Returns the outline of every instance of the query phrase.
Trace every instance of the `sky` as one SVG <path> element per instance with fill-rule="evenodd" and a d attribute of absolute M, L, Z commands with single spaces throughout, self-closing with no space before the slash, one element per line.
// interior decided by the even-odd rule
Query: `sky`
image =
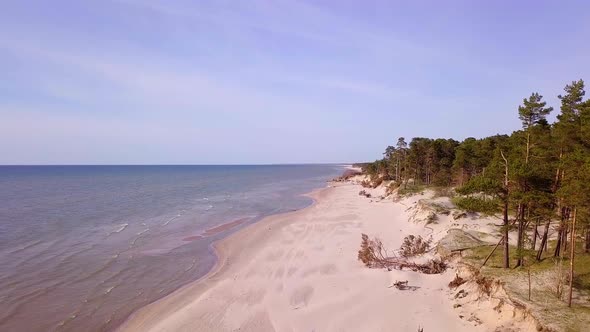
<path fill-rule="evenodd" d="M 541 93 L 558 114 L 560 94 L 567 83 L 582 78 L 590 81 L 590 1 L 334 1 L 255 0 L 241 1 L 103 0 L 99 1 L 57 0 L 48 1 L 2 0 L 0 14 L 0 164 L 256 164 L 279 163 L 343 163 L 375 160 L 399 137 L 463 138 L 509 133 L 520 128 L 517 107 L 532 91 Z"/>

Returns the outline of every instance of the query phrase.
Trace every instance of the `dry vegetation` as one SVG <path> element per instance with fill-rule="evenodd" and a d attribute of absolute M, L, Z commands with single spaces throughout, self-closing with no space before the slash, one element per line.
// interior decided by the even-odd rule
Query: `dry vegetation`
<path fill-rule="evenodd" d="M 358 259 L 364 263 L 367 267 L 374 268 L 379 268 L 396 269 L 401 270 L 405 269 L 426 274 L 436 274 L 444 272 L 448 266 L 446 262 L 440 259 L 432 259 L 425 263 L 421 264 L 413 262 L 407 260 L 407 257 L 403 257 L 389 256 L 381 240 L 377 238 L 371 239 L 366 234 L 362 234 L 361 248 L 358 252 Z M 415 248 L 412 251 L 421 251 Z"/>
<path fill-rule="evenodd" d="M 426 241 L 420 236 L 409 235 L 405 237 L 403 242 L 399 250 L 399 254 L 403 257 L 407 258 L 426 253 L 426 252 L 430 250 L 430 245 L 432 240 L 430 239 Z"/>
<path fill-rule="evenodd" d="M 366 188 L 370 188 L 372 189 L 376 188 L 383 183 L 383 179 L 381 178 L 371 178 L 371 180 L 364 180 L 360 183 L 362 187 Z"/>
<path fill-rule="evenodd" d="M 492 295 L 493 286 L 494 284 L 499 285 L 500 281 L 496 279 L 494 279 L 490 277 L 486 277 L 480 273 L 476 273 L 474 277 L 474 280 L 478 286 L 478 288 L 480 292 L 488 296 Z"/>
<path fill-rule="evenodd" d="M 456 275 L 454 279 L 450 282 L 449 281 L 448 287 L 452 289 L 454 289 L 460 286 L 466 282 L 468 281 L 462 278 L 458 275 Z"/>
<path fill-rule="evenodd" d="M 387 197 L 388 196 L 394 193 L 396 189 L 398 189 L 400 185 L 397 182 L 393 181 L 391 182 L 390 182 L 386 188 L 386 189 L 385 193 Z"/>

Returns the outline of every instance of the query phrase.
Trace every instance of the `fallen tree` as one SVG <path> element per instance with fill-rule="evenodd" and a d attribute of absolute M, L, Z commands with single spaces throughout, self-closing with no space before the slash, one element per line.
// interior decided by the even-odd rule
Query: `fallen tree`
<path fill-rule="evenodd" d="M 381 240 L 377 238 L 371 239 L 366 234 L 362 234 L 361 248 L 358 252 L 358 259 L 362 261 L 367 267 L 374 268 L 382 268 L 402 270 L 406 269 L 409 270 L 426 274 L 436 274 L 444 272 L 448 266 L 446 262 L 438 258 L 429 260 L 425 263 L 417 263 L 410 261 L 403 257 L 389 256 Z"/>
<path fill-rule="evenodd" d="M 399 254 L 406 258 L 418 255 L 423 254 L 430 250 L 431 239 L 425 240 L 420 236 L 409 235 L 405 237 L 403 242 L 400 247 Z"/>

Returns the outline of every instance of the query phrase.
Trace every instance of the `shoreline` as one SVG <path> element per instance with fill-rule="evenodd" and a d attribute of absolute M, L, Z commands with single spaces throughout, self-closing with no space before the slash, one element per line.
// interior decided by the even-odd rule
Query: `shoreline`
<path fill-rule="evenodd" d="M 234 232 L 223 238 L 216 241 L 211 244 L 211 251 L 215 258 L 215 263 L 211 269 L 204 275 L 195 280 L 184 285 L 166 296 L 148 304 L 136 310 L 124 320 L 122 324 L 115 328 L 115 331 L 145 331 L 146 316 L 159 309 L 161 310 L 160 314 L 165 314 L 172 311 L 169 307 L 164 310 L 156 307 L 169 305 L 183 295 L 198 295 L 204 291 L 206 287 L 205 282 L 214 277 L 223 270 L 227 266 L 228 260 L 232 247 L 232 242 L 236 241 L 235 237 L 244 237 L 251 232 L 260 231 L 267 224 L 269 224 L 279 217 L 287 217 L 311 208 L 317 204 L 319 195 L 324 191 L 332 188 L 329 183 L 325 186 L 300 195 L 309 198 L 313 201 L 308 205 L 298 210 L 269 215 Z M 211 236 L 241 225 L 242 223 L 247 222 L 246 217 L 205 230 L 201 234 L 193 236 L 201 238 L 209 231 L 214 230 L 223 229 L 207 236 Z M 237 242 L 234 246 L 238 247 Z"/>
<path fill-rule="evenodd" d="M 82 330 L 113 331 L 140 309 L 207 275 L 219 259 L 211 244 L 268 216 L 303 209 L 314 202 L 302 194 L 324 187 L 327 180 L 341 173 L 341 166 L 332 165 L 196 166 L 177 167 L 169 166 L 140 166 L 130 167 L 101 166 L 93 167 L 35 167 L 29 171 L 16 166 L 5 173 L 15 185 L 5 192 L 14 209 L 8 212 L 11 220 L 6 225 L 3 272 L 5 309 L 0 318 L 0 330 Z M 58 184 L 57 197 L 39 195 L 51 183 Z M 36 220 L 44 220 L 42 228 L 35 227 Z M 113 204 L 113 194 L 118 198 Z"/>
<path fill-rule="evenodd" d="M 341 183 L 330 182 L 326 187 L 317 189 L 305 195 L 313 200 L 312 204 L 300 210 L 268 216 L 214 243 L 212 247 L 217 260 L 215 266 L 204 276 L 180 288 L 171 294 L 134 312 L 117 330 L 124 331 L 336 331 L 385 330 L 414 331 L 420 327 L 427 331 L 494 331 L 498 328 L 512 328 L 517 326 L 510 312 L 498 313 L 489 301 L 477 298 L 468 303 L 462 298 L 459 306 L 457 297 L 448 285 L 459 270 L 452 267 L 441 274 L 426 274 L 405 270 L 369 269 L 357 260 L 361 234 L 379 237 L 386 248 L 398 248 L 406 235 L 414 234 L 434 238 L 435 243 L 444 236 L 451 223 L 425 226 L 418 218 L 421 212 L 419 201 L 426 196 L 418 195 L 395 202 L 377 198 L 384 194 L 384 188 L 370 189 L 373 199 L 357 195 L 361 186 L 349 182 Z M 396 290 L 393 284 L 406 279 L 411 290 Z M 516 330 L 529 331 L 522 324 Z"/>

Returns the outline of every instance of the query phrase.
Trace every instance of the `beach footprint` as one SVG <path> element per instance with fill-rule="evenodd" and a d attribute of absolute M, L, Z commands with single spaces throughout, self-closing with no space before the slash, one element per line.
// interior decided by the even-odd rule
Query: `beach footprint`
<path fill-rule="evenodd" d="M 283 257 L 284 251 L 285 250 L 279 249 L 281 250 L 273 251 L 269 252 L 266 257 L 267 261 L 276 261 Z"/>
<path fill-rule="evenodd" d="M 312 297 L 314 292 L 314 288 L 309 285 L 305 285 L 300 287 L 291 293 L 290 300 L 290 305 L 295 309 L 297 309 L 308 305 Z"/>

